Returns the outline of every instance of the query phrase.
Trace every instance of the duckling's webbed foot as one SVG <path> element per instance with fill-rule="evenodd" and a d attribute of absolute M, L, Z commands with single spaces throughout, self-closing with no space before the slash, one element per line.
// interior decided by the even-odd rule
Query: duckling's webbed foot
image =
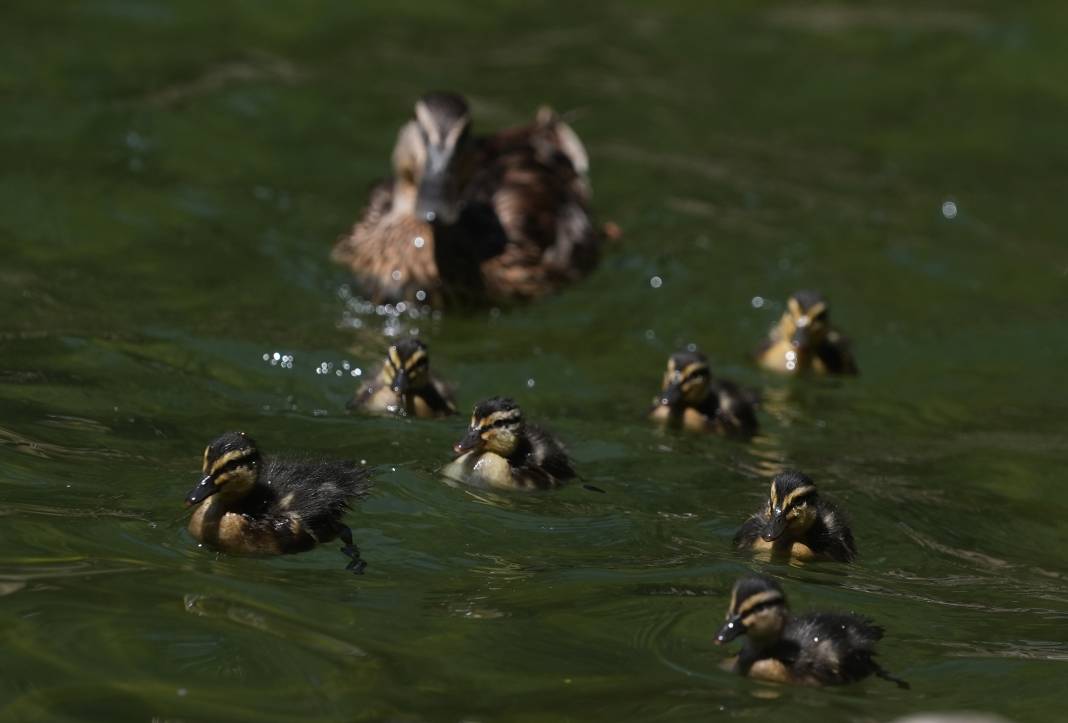
<path fill-rule="evenodd" d="M 351 530 L 346 527 L 342 527 L 338 535 L 345 545 L 339 549 L 345 555 L 351 559 L 345 568 L 356 574 L 363 574 L 366 567 L 367 563 L 361 559 L 360 551 L 353 541 Z"/>
<path fill-rule="evenodd" d="M 875 675 L 883 679 L 896 684 L 901 689 L 910 690 L 910 685 L 907 681 L 895 676 L 884 669 L 880 667 L 876 667 L 875 671 Z"/>

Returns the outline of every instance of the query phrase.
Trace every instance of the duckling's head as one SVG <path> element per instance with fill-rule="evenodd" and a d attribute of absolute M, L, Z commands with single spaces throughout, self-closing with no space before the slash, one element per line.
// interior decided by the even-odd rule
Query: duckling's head
<path fill-rule="evenodd" d="M 492 452 L 505 457 L 509 456 L 518 448 L 523 426 L 522 411 L 513 399 L 502 397 L 493 397 L 477 404 L 474 408 L 469 429 L 463 439 L 454 446 L 454 450 L 458 455 L 469 451 L 482 452 Z"/>
<path fill-rule="evenodd" d="M 787 308 L 780 322 L 780 328 L 783 338 L 788 339 L 795 350 L 804 351 L 817 346 L 823 341 L 830 330 L 828 303 L 820 293 L 808 290 L 802 290 L 791 295 L 787 301 Z"/>
<path fill-rule="evenodd" d="M 818 517 L 817 503 L 818 499 L 816 486 L 809 477 L 799 472 L 790 470 L 776 476 L 771 483 L 768 503 L 765 512 L 765 526 L 761 534 L 765 541 L 772 542 L 784 537 L 794 539 L 801 537 L 812 525 Z"/>
<path fill-rule="evenodd" d="M 402 395 L 407 393 L 410 389 L 419 389 L 429 383 L 429 359 L 427 346 L 422 342 L 413 338 L 405 338 L 390 347 L 382 372 L 385 383 L 389 384 L 392 391 Z"/>
<path fill-rule="evenodd" d="M 243 432 L 227 432 L 211 442 L 204 451 L 203 464 L 203 479 L 191 490 L 186 499 L 186 506 L 194 505 L 215 494 L 237 499 L 248 493 L 257 481 L 260 455 L 254 441 Z"/>
<path fill-rule="evenodd" d="M 661 392 L 657 400 L 657 404 L 674 408 L 697 405 L 707 396 L 711 381 L 711 374 L 706 357 L 698 351 L 682 351 L 672 355 L 669 359 L 663 380 Z"/>
<path fill-rule="evenodd" d="M 725 644 L 744 634 L 756 645 L 773 642 L 780 637 L 788 616 L 788 610 L 785 597 L 781 587 L 772 579 L 762 576 L 746 576 L 737 581 L 732 591 L 731 600 L 724 625 L 718 631 L 715 638 L 716 644 Z"/>
<path fill-rule="evenodd" d="M 469 174 L 467 151 L 470 143 L 470 117 L 466 101 L 460 95 L 446 92 L 432 92 L 424 95 L 415 103 L 414 118 L 402 128 L 393 155 L 394 170 L 398 178 L 416 189 L 414 212 L 416 217 L 429 223 L 453 224 L 460 215 L 460 195 Z"/>

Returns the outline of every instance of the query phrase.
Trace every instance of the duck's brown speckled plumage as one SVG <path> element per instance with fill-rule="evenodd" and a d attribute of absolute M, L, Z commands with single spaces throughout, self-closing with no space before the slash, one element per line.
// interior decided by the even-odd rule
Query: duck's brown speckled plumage
<path fill-rule="evenodd" d="M 439 218 L 430 223 L 418 214 L 419 180 L 426 154 L 417 150 L 421 135 L 406 125 L 397 143 L 416 147 L 414 163 L 401 150 L 395 151 L 395 176 L 373 188 L 366 211 L 351 232 L 335 244 L 332 259 L 351 268 L 360 286 L 375 302 L 414 301 L 440 306 L 455 301 L 510 301 L 537 298 L 588 274 L 596 265 L 603 233 L 591 221 L 589 206 L 588 162 L 584 147 L 572 129 L 549 110 L 543 109 L 531 125 L 508 129 L 487 137 L 463 139 L 456 153 L 462 157 L 449 172 L 459 186 L 456 218 L 449 223 Z M 452 105 L 467 108 L 462 98 L 450 95 Z M 420 103 L 443 94 L 429 94 Z"/>

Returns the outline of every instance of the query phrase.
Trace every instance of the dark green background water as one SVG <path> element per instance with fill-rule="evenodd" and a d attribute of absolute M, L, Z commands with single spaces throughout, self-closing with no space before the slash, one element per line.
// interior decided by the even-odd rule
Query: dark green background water
<path fill-rule="evenodd" d="M 1062 230 L 1068 159 L 1068 15 L 1062 2 L 907 1 L 890 5 L 675 1 L 651 3 L 435 2 L 19 3 L 0 12 L 0 719 L 143 720 L 683 720 L 789 714 L 794 721 L 885 720 L 916 710 L 974 708 L 1034 721 L 1061 717 L 1068 669 L 1064 390 L 1066 251 Z M 593 278 L 561 296 L 518 310 L 391 322 L 345 299 L 345 274 L 326 260 L 332 241 L 355 220 L 370 182 L 385 172 L 396 129 L 420 93 L 433 87 L 467 92 L 481 130 L 524 121 L 545 101 L 566 112 L 591 153 L 598 212 L 626 229 Z M 229 558 L 198 548 L 186 532 L 182 498 L 196 480 L 203 444 L 233 427 L 251 432 L 265 449 L 359 457 L 380 468 L 375 496 L 348 518 L 371 566 L 358 579 L 333 547 L 277 560 Z M 462 407 L 492 393 L 509 393 L 568 442 L 584 478 L 608 491 L 508 497 L 447 487 L 434 476 L 464 424 L 346 417 L 342 405 L 392 333 L 415 328 L 430 341 L 438 370 L 457 383 Z M 754 566 L 782 579 L 795 608 L 856 609 L 888 627 L 880 659 L 914 685 L 909 693 L 879 681 L 839 690 L 768 688 L 719 671 L 725 651 L 711 645 L 735 577 Z M 730 537 L 783 464 L 806 470 L 851 513 L 862 556 L 855 566 L 764 567 L 728 550 Z M 642 420 L 669 351 L 695 340 L 722 374 L 764 390 L 763 435 L 750 445 L 654 433 Z M 856 347 L 863 375 L 846 382 L 771 378 L 750 367 L 745 355 L 798 287 L 822 288 Z"/>

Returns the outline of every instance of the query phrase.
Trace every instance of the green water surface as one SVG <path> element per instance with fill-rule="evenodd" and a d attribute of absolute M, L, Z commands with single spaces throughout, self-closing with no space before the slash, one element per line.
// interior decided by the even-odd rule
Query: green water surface
<path fill-rule="evenodd" d="M 920 710 L 977 709 L 1035 722 L 1063 718 L 1068 656 L 1065 334 L 1068 251 L 1063 232 L 1068 159 L 1068 10 L 1062 1 L 727 2 L 179 2 L 8 2 L 0 14 L 0 720 L 499 721 L 772 719 L 882 721 Z M 369 185 L 386 171 L 394 134 L 420 92 L 440 87 L 466 92 L 481 130 L 523 122 L 545 101 L 562 110 L 589 147 L 598 214 L 625 229 L 593 277 L 563 295 L 519 309 L 396 319 L 359 304 L 327 257 L 332 241 L 356 219 Z M 246 429 L 266 450 L 362 458 L 378 469 L 375 495 L 347 518 L 370 566 L 362 578 L 348 574 L 334 544 L 300 556 L 248 560 L 201 550 L 186 532 L 182 498 L 196 481 L 203 444 L 225 429 Z M 489 394 L 508 393 L 567 442 L 583 477 L 606 494 L 571 487 L 545 496 L 490 494 L 446 486 L 435 475 L 465 423 L 347 417 L 343 404 L 392 336 L 415 330 L 430 342 L 436 368 L 456 384 L 463 409 Z M 913 685 L 907 692 L 878 680 L 827 691 L 764 686 L 719 670 L 726 651 L 711 644 L 735 578 L 753 568 L 779 578 L 795 607 L 857 610 L 887 627 L 879 658 Z M 730 537 L 784 465 L 804 469 L 851 514 L 862 558 L 853 566 L 760 564 L 730 550 Z M 696 341 L 722 375 L 763 390 L 762 435 L 749 444 L 655 432 L 642 418 L 670 351 Z M 785 295 L 802 286 L 823 289 L 857 348 L 859 379 L 788 381 L 755 370 L 745 355 L 781 311 Z"/>

